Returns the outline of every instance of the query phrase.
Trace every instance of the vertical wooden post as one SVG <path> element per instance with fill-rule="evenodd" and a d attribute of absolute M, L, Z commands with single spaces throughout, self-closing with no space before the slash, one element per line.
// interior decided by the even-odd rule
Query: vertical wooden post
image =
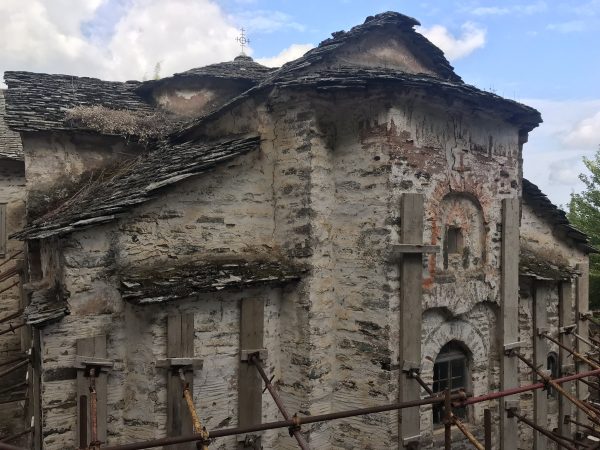
<path fill-rule="evenodd" d="M 41 406 L 41 356 L 40 352 L 41 344 L 41 330 L 32 327 L 31 370 L 32 375 L 29 387 L 31 395 L 32 401 L 30 402 L 31 414 L 33 422 L 33 433 L 32 437 L 33 445 L 31 446 L 33 450 L 41 450 L 43 437 L 42 435 Z"/>
<path fill-rule="evenodd" d="M 519 338 L 518 321 L 518 290 L 519 240 L 519 213 L 520 209 L 519 198 L 502 199 L 502 234 L 501 257 L 501 300 L 499 334 L 499 349 L 504 350 L 504 345 L 518 342 Z M 511 396 L 500 399 L 500 450 L 512 450 L 517 448 L 518 434 L 517 419 L 514 417 L 508 418 L 506 410 L 507 403 L 518 399 L 518 397 Z M 518 386 L 518 359 L 502 352 L 500 366 L 500 389 L 504 390 Z"/>
<path fill-rule="evenodd" d="M 576 306 L 577 328 L 577 333 L 587 339 L 589 336 L 589 322 L 586 318 L 589 312 L 589 268 L 588 264 L 578 264 L 577 269 L 581 275 L 577 278 L 576 291 Z M 589 392 L 588 386 L 583 383 L 576 383 L 577 391 L 577 397 L 581 400 L 587 399 Z M 577 349 L 579 353 L 584 354 L 590 350 L 589 346 L 577 338 Z M 581 423 L 587 423 L 587 417 L 584 412 L 577 408 L 577 421 Z"/>
<path fill-rule="evenodd" d="M 90 443 L 91 432 L 90 421 L 90 386 L 88 374 L 86 369 L 81 369 L 77 371 L 77 418 L 78 440 L 79 448 L 87 448 Z M 106 442 L 107 436 L 107 374 L 101 370 L 95 381 L 95 385 L 97 394 L 97 437 L 100 442 Z M 76 352 L 77 356 L 86 357 L 107 358 L 106 335 L 100 335 L 90 338 L 78 339 L 76 342 Z"/>
<path fill-rule="evenodd" d="M 399 358 L 401 365 L 401 370 L 399 384 L 399 401 L 403 402 L 420 399 L 420 387 L 415 379 L 407 377 L 407 371 L 420 368 L 421 360 L 422 301 L 423 257 L 421 253 L 412 254 L 406 253 L 401 256 L 400 267 L 400 340 Z M 424 199 L 422 194 L 408 193 L 402 196 L 400 212 L 401 228 L 400 238 L 402 244 L 423 244 Z M 420 438 L 420 412 L 418 407 L 402 409 L 399 414 L 399 436 L 403 447 L 417 448 Z"/>
<path fill-rule="evenodd" d="M 559 283 L 559 328 L 567 327 L 574 324 L 574 311 L 572 282 L 568 280 Z M 564 416 L 572 416 L 572 406 L 571 402 L 561 395 L 559 398 L 559 413 L 558 428 L 559 434 L 565 437 L 571 437 L 572 431 L 570 422 L 565 423 Z M 573 365 L 573 359 L 567 351 L 559 348 L 559 363 L 561 376 L 565 376 L 574 370 L 569 370 Z M 560 342 L 569 348 L 573 348 L 573 337 L 567 333 L 561 332 L 559 336 Z M 569 392 L 572 392 L 573 382 L 563 383 L 562 387 Z"/>
<path fill-rule="evenodd" d="M 547 290 L 534 280 L 532 289 L 533 303 L 533 360 L 536 367 L 545 368 L 547 364 L 548 346 L 548 340 L 538 334 L 541 332 L 546 331 L 548 326 L 547 315 L 547 300 L 546 296 Z M 548 423 L 548 416 L 547 393 L 545 390 L 536 390 L 533 392 L 534 398 L 534 422 L 543 428 L 546 428 Z M 534 450 L 544 450 L 548 448 L 548 442 L 546 437 L 542 434 L 534 430 Z M 534 371 L 532 382 L 541 381 Z"/>
<path fill-rule="evenodd" d="M 264 309 L 264 299 L 242 299 L 240 309 L 240 357 L 238 387 L 238 421 L 240 427 L 255 425 L 261 423 L 262 417 L 262 381 L 258 372 L 254 366 L 245 361 L 241 361 L 241 351 L 257 351 L 263 349 Z M 261 448 L 261 436 L 240 436 L 239 447 Z"/>
<path fill-rule="evenodd" d="M 484 442 L 485 450 L 492 450 L 492 421 L 491 412 L 489 408 L 484 409 Z"/>
<path fill-rule="evenodd" d="M 184 436 L 193 434 L 193 428 L 192 419 L 188 408 L 184 400 L 182 384 L 178 372 L 178 367 L 169 367 L 167 378 L 167 436 Z M 192 358 L 194 354 L 194 314 L 175 314 L 167 317 L 167 358 Z M 191 443 L 183 443 L 169 446 L 169 450 L 194 450 L 195 444 Z M 190 391 L 193 392 L 193 371 L 185 371 L 185 379 L 189 383 Z"/>

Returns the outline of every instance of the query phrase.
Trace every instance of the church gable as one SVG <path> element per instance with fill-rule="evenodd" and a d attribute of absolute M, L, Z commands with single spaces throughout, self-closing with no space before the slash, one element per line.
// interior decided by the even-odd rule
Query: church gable
<path fill-rule="evenodd" d="M 281 72 L 296 71 L 308 73 L 326 69 L 349 68 L 383 68 L 411 74 L 422 74 L 450 81 L 461 82 L 460 77 L 454 73 L 453 68 L 445 58 L 442 51 L 420 34 L 415 31 L 414 27 L 420 25 L 416 20 L 398 13 L 389 12 L 367 18 L 364 24 L 357 26 L 346 32 L 342 31 L 333 33 L 331 38 L 324 41 L 316 48 L 310 51 L 301 58 L 283 66 Z"/>

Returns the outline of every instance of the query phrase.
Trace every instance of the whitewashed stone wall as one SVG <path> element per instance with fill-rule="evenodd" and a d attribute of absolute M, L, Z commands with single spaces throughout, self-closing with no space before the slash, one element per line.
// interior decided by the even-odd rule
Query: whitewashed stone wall
<path fill-rule="evenodd" d="M 0 160 L 0 203 L 5 203 L 7 212 L 6 223 L 6 230 L 7 236 L 21 229 L 24 223 L 25 205 L 24 201 L 25 193 L 24 167 L 22 162 L 7 160 Z M 23 402 L 6 404 L 0 407 L 0 435 L 8 435 L 22 430 L 25 426 L 25 414 Z M 0 362 L 11 360 L 22 353 L 21 331 L 14 333 L 8 333 L 0 336 Z M 16 313 L 20 308 L 20 288 L 16 286 L 0 294 L 0 318 Z M 6 252 L 0 259 L 0 264 L 12 255 L 23 248 L 22 242 L 7 238 Z M 25 379 L 25 370 L 20 370 L 9 376 L 3 377 L 0 381 L 0 387 L 7 387 Z M 20 277 L 13 277 L 0 284 L 1 289 L 7 288 L 16 281 L 18 281 Z M 14 266 L 14 260 L 4 265 L 0 270 L 4 272 Z M 0 330 L 5 330 L 10 323 L 0 324 Z M 21 318 L 10 321 L 15 325 L 20 324 Z M 9 365 L 1 368 L 6 369 Z"/>
<path fill-rule="evenodd" d="M 70 294 L 71 315 L 42 331 L 45 449 L 71 448 L 75 438 L 74 380 L 68 377 L 77 338 L 105 332 L 109 337 L 109 356 L 117 362 L 109 378 L 109 442 L 114 443 L 165 435 L 165 378 L 153 365 L 165 352 L 166 314 L 176 310 L 195 315 L 196 352 L 205 359 L 204 368 L 195 378 L 194 393 L 201 416 L 210 428 L 236 425 L 239 303 L 243 298 L 261 296 L 268 304 L 265 326 L 270 368 L 290 410 L 310 415 L 396 401 L 398 379 L 399 291 L 398 266 L 385 262 L 385 249 L 398 241 L 400 198 L 405 191 L 425 194 L 425 242 L 443 246 L 445 225 L 452 223 L 466 226 L 469 254 L 445 263 L 443 254 L 424 257 L 423 376 L 431 383 L 433 363 L 442 346 L 453 339 L 462 342 L 471 354 L 471 386 L 476 396 L 498 387 L 498 352 L 496 334 L 499 295 L 501 198 L 519 196 L 520 154 L 517 129 L 487 116 L 473 116 L 457 102 L 451 109 L 428 98 L 426 104 L 415 96 L 392 95 L 359 92 L 350 97 L 278 91 L 264 103 L 241 105 L 197 132 L 213 136 L 259 131 L 263 139 L 260 150 L 223 165 L 211 173 L 182 183 L 115 223 L 80 232 L 55 243 L 61 268 L 56 272 Z M 301 282 L 282 288 L 260 288 L 237 293 L 222 292 L 160 305 L 137 307 L 123 302 L 107 268 L 164 264 L 183 257 L 251 254 L 257 252 L 284 256 L 311 268 Z M 396 412 L 354 418 L 306 427 L 312 448 L 395 448 L 398 441 Z M 430 408 L 423 408 L 421 420 L 425 446 L 435 447 L 439 434 L 433 428 Z M 265 448 L 295 448 L 285 431 L 266 433 Z M 482 405 L 471 410 L 468 425 L 477 430 L 482 422 Z M 268 395 L 264 395 L 264 421 L 279 418 Z M 234 448 L 233 438 L 212 444 L 217 448 Z"/>
<path fill-rule="evenodd" d="M 559 238 L 556 229 L 542 216 L 537 214 L 532 206 L 524 202 L 522 208 L 521 231 L 521 248 L 535 253 L 544 261 L 574 269 L 578 263 L 587 264 L 587 256 L 563 238 Z M 520 282 L 519 321 L 520 341 L 526 344 L 521 348 L 521 352 L 528 360 L 533 360 L 533 340 L 535 331 L 533 321 L 532 279 L 526 279 L 522 277 Z M 559 282 L 536 280 L 536 287 L 537 301 L 546 302 L 548 329 L 552 335 L 557 336 L 559 327 L 558 305 L 559 297 Z M 548 423 L 542 425 L 551 430 L 558 428 L 558 405 L 557 394 L 548 398 Z M 527 449 L 532 447 L 533 434 L 531 428 L 520 423 L 519 430 L 521 449 Z M 530 392 L 520 396 L 520 411 L 529 417 L 533 418 L 533 396 Z M 532 384 L 531 370 L 522 363 L 519 366 L 521 384 Z M 558 355 L 559 349 L 554 343 L 548 342 L 548 350 Z M 573 296 L 568 300 L 575 311 L 575 300 L 576 290 L 572 289 Z M 575 393 L 573 382 L 570 389 Z M 544 365 L 547 358 L 543 357 Z"/>

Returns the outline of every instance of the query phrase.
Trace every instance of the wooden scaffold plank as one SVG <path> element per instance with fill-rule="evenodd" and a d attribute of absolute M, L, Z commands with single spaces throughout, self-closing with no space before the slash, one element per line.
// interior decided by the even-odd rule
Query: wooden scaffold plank
<path fill-rule="evenodd" d="M 263 345 L 264 321 L 264 299 L 242 299 L 240 309 L 240 357 L 238 387 L 238 419 L 240 427 L 256 425 L 262 421 L 262 381 L 258 372 L 254 366 L 248 363 L 248 355 L 254 352 L 262 352 L 261 358 L 267 357 Z M 261 435 L 243 435 L 238 438 L 239 448 L 261 448 Z"/>
<path fill-rule="evenodd" d="M 415 379 L 407 376 L 413 370 L 420 370 L 421 360 L 422 302 L 423 258 L 423 252 L 407 252 L 400 255 L 400 339 L 399 358 L 401 366 L 399 385 L 399 402 L 405 402 L 420 399 L 420 387 Z M 423 245 L 424 215 L 424 198 L 422 194 L 408 193 L 402 196 L 400 211 L 401 228 L 400 237 L 402 245 L 412 244 Z M 399 412 L 399 438 L 403 448 L 418 448 L 420 437 L 420 417 L 419 408 L 409 408 Z"/>

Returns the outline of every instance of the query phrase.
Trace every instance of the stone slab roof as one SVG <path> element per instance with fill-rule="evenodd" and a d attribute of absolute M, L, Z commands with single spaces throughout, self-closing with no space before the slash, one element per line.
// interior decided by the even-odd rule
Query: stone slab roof
<path fill-rule="evenodd" d="M 523 179 L 523 198 L 526 203 L 531 206 L 535 213 L 544 218 L 563 236 L 572 240 L 579 249 L 585 253 L 600 253 L 597 249 L 591 246 L 589 242 L 589 237 L 584 233 L 572 226 L 567 218 L 566 213 L 551 202 L 545 194 L 540 190 L 538 186 L 526 179 Z"/>
<path fill-rule="evenodd" d="M 373 16 L 367 17 L 364 23 L 356 26 L 348 31 L 339 31 L 332 34 L 332 38 L 322 41 L 319 46 L 309 51 L 303 56 L 282 66 L 278 73 L 280 75 L 296 71 L 322 61 L 341 47 L 354 41 L 368 34 L 381 29 L 389 29 L 396 33 L 400 32 L 410 48 L 422 62 L 426 64 L 443 79 L 456 82 L 462 82 L 461 78 L 454 72 L 453 68 L 445 57 L 442 51 L 422 35 L 413 29 L 420 24 L 416 19 L 396 12 L 389 11 Z"/>
<path fill-rule="evenodd" d="M 380 86 L 387 85 L 393 88 L 415 88 L 424 90 L 433 95 L 450 100 L 460 99 L 470 106 L 472 111 L 488 111 L 496 115 L 526 131 L 530 131 L 542 122 L 541 114 L 531 107 L 461 82 L 446 81 L 435 77 L 424 75 L 417 75 L 384 68 L 339 68 L 335 70 L 326 70 L 300 75 L 288 70 L 274 72 L 260 84 L 247 90 L 218 109 L 190 122 L 169 136 L 170 142 L 180 142 L 189 139 L 195 129 L 204 123 L 219 116 L 261 92 L 277 87 L 286 88 L 313 88 L 320 92 L 365 90 L 371 86 Z"/>
<path fill-rule="evenodd" d="M 217 259 L 207 256 L 203 260 L 168 265 L 160 264 L 155 267 L 146 267 L 135 269 L 119 267 L 118 273 L 120 278 L 119 290 L 122 294 L 122 298 L 136 304 L 144 304 L 157 303 L 195 296 L 199 293 L 220 291 L 226 289 L 241 289 L 254 286 L 281 284 L 299 280 L 305 269 L 277 260 L 232 258 L 222 256 Z"/>
<path fill-rule="evenodd" d="M 567 261 L 550 260 L 537 252 L 525 246 L 521 245 L 519 259 L 519 274 L 522 276 L 531 277 L 540 280 L 552 281 L 569 280 L 580 273 L 569 266 Z"/>
<path fill-rule="evenodd" d="M 126 213 L 129 209 L 152 199 L 164 188 L 185 179 L 208 171 L 220 164 L 259 147 L 260 141 L 257 136 L 253 136 L 208 143 L 195 141 L 190 141 L 177 145 L 161 145 L 153 151 L 128 161 L 123 161 L 115 173 L 103 175 L 103 170 L 99 170 L 99 177 L 79 189 L 75 195 L 55 209 L 32 221 L 21 231 L 11 236 L 20 239 L 41 239 L 82 229 L 97 224 L 109 222 Z"/>
<path fill-rule="evenodd" d="M 64 119 L 66 110 L 79 106 L 99 106 L 119 110 L 128 110 L 151 114 L 155 111 L 153 107 L 147 103 L 135 92 L 135 88 L 139 86 L 139 82 L 117 82 L 105 81 L 93 78 L 25 72 L 7 71 L 4 75 L 5 81 L 9 88 L 6 94 L 7 104 L 6 122 L 13 130 L 24 131 L 72 130 L 75 126 Z"/>
<path fill-rule="evenodd" d="M 23 161 L 24 157 L 21 139 L 19 133 L 16 132 L 10 129 L 6 123 L 5 119 L 6 109 L 5 96 L 6 90 L 0 90 L 0 159 L 7 159 L 19 161 Z"/>
<path fill-rule="evenodd" d="M 266 78 L 268 74 L 276 70 L 262 65 L 256 62 L 250 57 L 241 54 L 232 61 L 214 64 L 198 68 L 194 68 L 180 73 L 176 73 L 173 77 L 181 77 L 194 76 L 220 78 L 246 80 L 251 81 L 256 83 L 261 81 Z"/>

